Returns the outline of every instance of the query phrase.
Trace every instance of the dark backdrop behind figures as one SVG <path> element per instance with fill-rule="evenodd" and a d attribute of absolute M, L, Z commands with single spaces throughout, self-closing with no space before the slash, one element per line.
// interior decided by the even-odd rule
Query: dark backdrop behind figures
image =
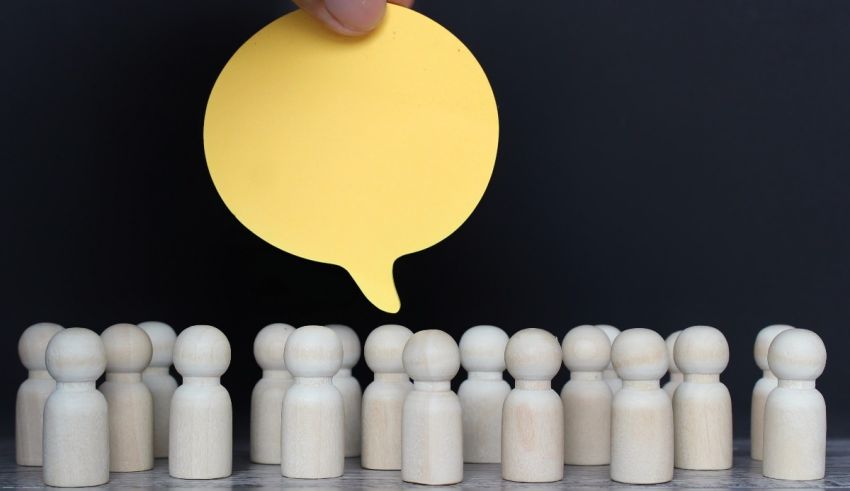
<path fill-rule="evenodd" d="M 213 324 L 229 335 L 234 359 L 223 381 L 234 401 L 238 437 L 247 438 L 250 390 L 261 374 L 252 357 L 252 337 L 265 323 L 348 323 L 364 337 L 379 323 L 402 323 L 413 329 L 441 328 L 459 338 L 464 329 L 479 322 L 497 324 L 510 333 L 525 327 L 543 327 L 560 336 L 580 323 L 610 323 L 622 328 L 647 327 L 663 334 L 702 322 L 723 330 L 731 346 L 731 363 L 722 378 L 733 394 L 736 435 L 748 436 L 750 389 L 759 375 L 751 356 L 756 331 L 773 322 L 813 329 L 823 337 L 831 358 L 819 385 L 828 403 L 830 436 L 850 436 L 850 366 L 844 358 L 850 314 L 850 4 L 843 2 L 750 1 L 713 3 L 691 1 L 615 2 L 418 1 L 418 8 L 450 29 L 471 48 L 489 75 L 500 107 L 500 150 L 491 185 L 476 212 L 456 233 L 430 250 L 399 259 L 394 270 L 403 307 L 399 315 L 382 314 L 366 301 L 343 269 L 306 261 L 271 248 L 240 225 L 218 198 L 206 170 L 201 136 L 206 99 L 219 71 L 244 40 L 290 7 L 286 0 L 255 2 L 227 1 L 71 2 L 4 1 L 0 15 L 2 211 L 0 259 L 4 354 L 0 360 L 2 434 L 12 436 L 15 390 L 25 376 L 14 349 L 23 328 L 41 319 L 101 331 L 111 323 L 160 319 L 180 328 L 199 323 Z M 364 384 L 372 377 L 362 362 L 354 371 Z M 554 386 L 558 391 L 566 376 L 563 369 Z"/>

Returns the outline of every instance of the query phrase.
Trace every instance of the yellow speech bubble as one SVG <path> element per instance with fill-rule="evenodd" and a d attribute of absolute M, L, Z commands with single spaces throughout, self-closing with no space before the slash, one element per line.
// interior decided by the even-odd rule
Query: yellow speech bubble
<path fill-rule="evenodd" d="M 256 33 L 231 58 L 219 76 L 210 95 L 204 122 L 204 143 L 208 167 L 215 186 L 228 208 L 249 230 L 276 247 L 301 257 L 344 267 L 370 301 L 384 311 L 397 312 L 401 306 L 393 279 L 393 264 L 398 257 L 427 248 L 451 234 L 467 219 L 479 202 L 491 177 L 498 144 L 498 114 L 492 90 L 482 69 L 468 49 L 448 31 L 425 16 L 391 4 L 379 29 L 364 38 L 349 38 L 332 33 L 300 11 L 283 16 Z"/>

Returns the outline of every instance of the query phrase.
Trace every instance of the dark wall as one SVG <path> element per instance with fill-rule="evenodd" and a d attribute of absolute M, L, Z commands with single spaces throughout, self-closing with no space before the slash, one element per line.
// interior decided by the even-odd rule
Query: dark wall
<path fill-rule="evenodd" d="M 0 364 L 2 434 L 12 435 L 15 388 L 26 375 L 16 358 L 16 339 L 27 325 L 43 319 L 100 331 L 114 322 L 158 319 L 180 328 L 201 322 L 216 325 L 231 338 L 234 360 L 223 382 L 232 392 L 240 435 L 245 438 L 250 388 L 259 375 L 251 353 L 252 338 L 265 323 L 349 323 L 363 336 L 380 323 L 399 322 L 414 329 L 439 328 L 458 336 L 471 324 L 494 323 L 509 332 L 539 326 L 560 335 L 579 323 L 611 323 L 622 328 L 647 327 L 664 334 L 699 322 L 714 325 L 728 335 L 732 359 L 723 379 L 732 390 L 738 435 L 748 435 L 749 392 L 758 374 L 751 355 L 755 332 L 769 323 L 789 323 L 821 333 L 831 357 L 819 385 L 829 404 L 830 436 L 850 436 L 850 425 L 841 419 L 850 409 L 847 387 L 850 365 L 840 357 L 850 319 L 850 5 L 843 2 L 751 1 L 570 2 L 446 1 L 420 0 L 418 8 L 452 30 L 476 55 L 490 77 L 500 108 L 501 148 L 491 184 L 478 209 L 459 231 L 430 250 L 400 259 L 394 270 L 403 305 L 400 315 L 383 314 L 367 303 L 343 269 L 306 261 L 273 249 L 242 227 L 223 206 L 206 171 L 201 136 L 206 99 L 219 70 L 244 39 L 291 7 L 285 2 L 215 1 L 77 2 L 6 0 L 0 14 L 0 160 L 3 170 L 0 263 L 4 355 Z M 371 376 L 362 363 L 355 372 L 366 382 Z"/>

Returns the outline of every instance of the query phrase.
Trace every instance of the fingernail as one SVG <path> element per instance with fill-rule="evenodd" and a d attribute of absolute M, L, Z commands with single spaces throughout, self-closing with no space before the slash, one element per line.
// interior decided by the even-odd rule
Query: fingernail
<path fill-rule="evenodd" d="M 386 9 L 386 0 L 325 0 L 325 6 L 329 14 L 341 24 L 346 27 L 354 31 L 366 33 L 372 30 L 379 24 L 383 17 Z"/>

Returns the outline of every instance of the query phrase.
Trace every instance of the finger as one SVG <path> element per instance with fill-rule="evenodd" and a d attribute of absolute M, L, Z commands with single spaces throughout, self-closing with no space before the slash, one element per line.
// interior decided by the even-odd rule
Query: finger
<path fill-rule="evenodd" d="M 391 3 L 410 8 L 414 5 L 414 0 L 389 0 L 389 3 Z"/>
<path fill-rule="evenodd" d="M 375 28 L 383 18 L 386 7 L 386 0 L 293 0 L 298 6 L 309 13 L 334 31 L 344 35 L 355 36 L 366 34 Z"/>

